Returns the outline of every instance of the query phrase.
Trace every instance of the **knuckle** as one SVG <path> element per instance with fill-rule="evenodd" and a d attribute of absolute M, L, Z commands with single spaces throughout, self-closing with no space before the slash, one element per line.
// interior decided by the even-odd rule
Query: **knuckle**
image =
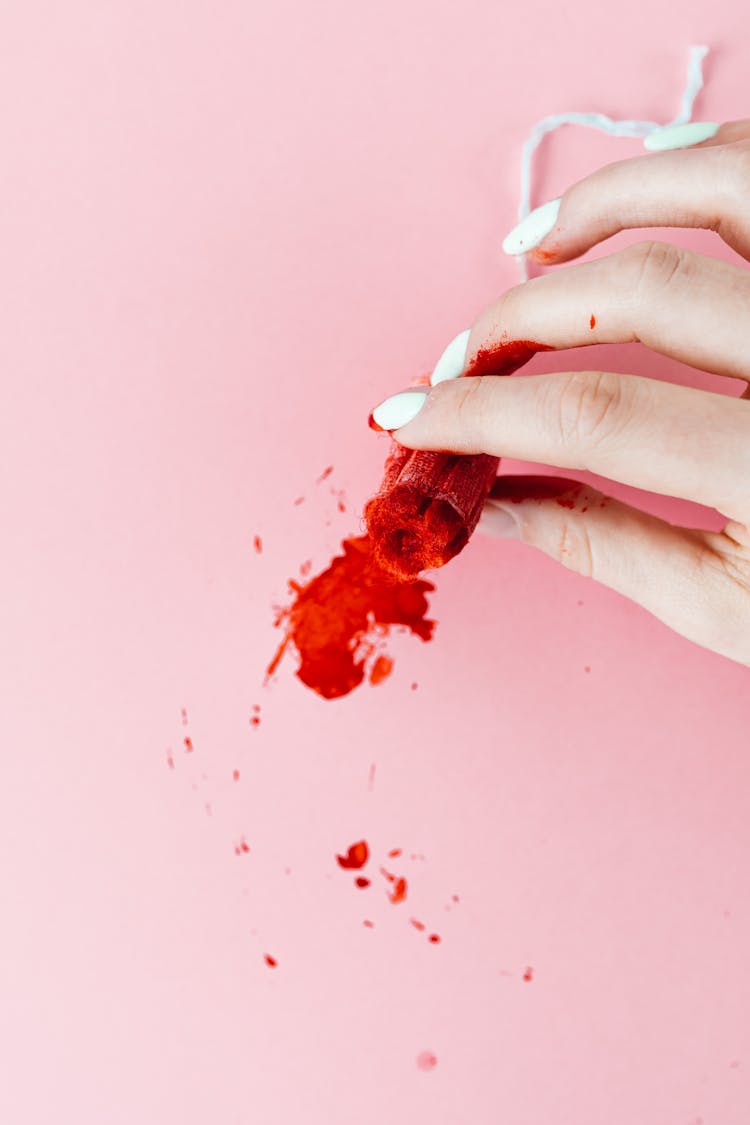
<path fill-rule="evenodd" d="M 462 433 L 481 444 L 483 437 L 488 431 L 491 413 L 490 388 L 486 379 L 482 377 L 470 377 L 454 380 L 451 387 L 455 396 L 453 407 L 454 418 Z"/>
<path fill-rule="evenodd" d="M 551 423 L 562 446 L 590 448 L 611 440 L 625 424 L 630 413 L 625 378 L 610 372 L 590 372 L 581 371 L 570 373 L 558 380 L 559 385 L 550 405 L 553 413 Z"/>
<path fill-rule="evenodd" d="M 628 267 L 627 276 L 627 283 L 636 294 L 652 297 L 655 292 L 661 292 L 690 275 L 690 256 L 683 250 L 668 243 L 652 240 L 648 240 L 630 247 L 623 252 L 623 257 Z"/>

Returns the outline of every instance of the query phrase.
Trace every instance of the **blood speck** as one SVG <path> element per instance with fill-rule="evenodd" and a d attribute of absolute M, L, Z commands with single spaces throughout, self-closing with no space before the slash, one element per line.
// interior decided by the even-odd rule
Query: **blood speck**
<path fill-rule="evenodd" d="M 261 722 L 260 715 L 253 715 L 250 719 L 250 724 L 254 727 L 258 727 Z"/>
<path fill-rule="evenodd" d="M 374 928 L 374 924 L 372 921 L 368 920 L 364 920 L 363 922 L 363 926 L 367 928 Z"/>
<path fill-rule="evenodd" d="M 593 330 L 596 326 L 596 319 L 595 315 L 592 314 L 590 318 L 590 328 Z"/>
<path fill-rule="evenodd" d="M 304 496 L 302 496 L 297 498 L 293 501 L 294 506 L 298 506 L 302 504 L 304 501 Z"/>
<path fill-rule="evenodd" d="M 395 848 L 388 852 L 388 857 L 393 858 L 400 856 L 402 853 L 402 848 Z"/>
<path fill-rule="evenodd" d="M 523 980 L 526 982 L 531 982 L 533 979 L 533 967 L 527 967 L 523 975 Z"/>
<path fill-rule="evenodd" d="M 250 850 L 248 845 L 244 839 L 241 842 L 240 847 L 242 852 L 245 853 L 249 853 Z"/>
<path fill-rule="evenodd" d="M 234 847 L 234 853 L 239 856 L 250 852 L 250 849 L 243 836 L 238 845 L 237 843 Z"/>
<path fill-rule="evenodd" d="M 346 507 L 343 501 L 339 500 L 337 505 L 338 509 L 339 512 L 344 513 L 346 512 Z"/>
<path fill-rule="evenodd" d="M 368 780 L 368 787 L 369 791 L 372 791 L 374 784 L 376 767 L 376 763 L 372 763 L 370 767 L 369 775 Z"/>
<path fill-rule="evenodd" d="M 342 868 L 347 869 L 361 869 L 366 863 L 369 857 L 369 849 L 366 841 L 362 840 L 350 846 L 345 856 L 336 854 L 337 861 Z"/>
<path fill-rule="evenodd" d="M 268 954 L 264 954 L 264 961 L 268 967 L 273 968 L 277 967 L 277 960 L 272 956 Z"/>
<path fill-rule="evenodd" d="M 420 921 L 416 919 L 412 918 L 410 921 L 411 925 L 420 932 L 425 930 L 425 924 Z"/>
<path fill-rule="evenodd" d="M 260 536 L 256 535 L 253 541 L 255 550 L 258 554 L 262 554 L 262 540 Z"/>
<path fill-rule="evenodd" d="M 355 883 L 357 887 L 362 889 L 366 888 L 370 886 L 370 881 L 367 877 L 360 876 L 355 879 Z"/>
<path fill-rule="evenodd" d="M 240 773 L 239 770 L 235 769 L 232 775 L 235 782 L 239 781 L 240 777 Z"/>
<path fill-rule="evenodd" d="M 187 752 L 192 752 L 194 748 L 192 741 L 189 737 L 184 737 L 184 745 Z"/>
<path fill-rule="evenodd" d="M 168 752 L 167 757 L 167 762 L 169 769 L 175 769 L 175 764 L 173 756 L 171 752 Z"/>
<path fill-rule="evenodd" d="M 411 690 L 415 692 L 418 688 L 418 683 L 414 682 L 411 685 Z"/>
<path fill-rule="evenodd" d="M 422 1051 L 417 1057 L 416 1062 L 419 1069 L 426 1072 L 432 1070 L 437 1064 L 437 1058 L 434 1053 L 427 1051 Z"/>
<path fill-rule="evenodd" d="M 370 683 L 374 686 L 378 685 L 384 681 L 390 674 L 393 668 L 393 661 L 390 657 L 381 654 L 377 658 L 372 667 L 370 674 Z"/>
<path fill-rule="evenodd" d="M 402 877 L 397 879 L 392 892 L 389 896 L 390 902 L 393 904 L 397 904 L 405 900 L 407 893 L 407 881 Z"/>
<path fill-rule="evenodd" d="M 588 666 L 584 666 L 584 669 L 585 673 L 590 673 L 591 671 L 591 667 L 587 665 Z"/>
<path fill-rule="evenodd" d="M 329 465 L 321 474 L 317 479 L 316 483 L 321 483 L 329 477 L 333 471 L 333 466 Z"/>
<path fill-rule="evenodd" d="M 258 704 L 253 704 L 251 710 L 255 713 L 260 713 L 261 709 L 260 705 Z"/>
<path fill-rule="evenodd" d="M 457 894 L 453 894 L 455 895 L 452 895 L 452 901 L 455 903 L 459 903 L 459 897 Z"/>
<path fill-rule="evenodd" d="M 309 574 L 312 566 L 312 561 L 309 559 L 303 562 L 300 567 L 300 573 L 304 578 Z"/>
<path fill-rule="evenodd" d="M 181 717 L 182 725 L 187 725 L 188 719 L 187 712 L 185 708 L 181 708 Z"/>
<path fill-rule="evenodd" d="M 579 607 L 584 605 L 584 604 L 583 600 L 579 600 L 581 599 L 577 600 L 577 604 Z"/>
<path fill-rule="evenodd" d="M 429 935 L 429 942 L 435 944 L 440 943 L 441 939 L 439 935 L 435 933 Z"/>

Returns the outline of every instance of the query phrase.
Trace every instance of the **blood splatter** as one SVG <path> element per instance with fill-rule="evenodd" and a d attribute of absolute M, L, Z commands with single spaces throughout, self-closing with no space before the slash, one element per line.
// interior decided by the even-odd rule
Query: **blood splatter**
<path fill-rule="evenodd" d="M 459 897 L 456 893 L 451 896 L 452 897 L 452 901 L 455 903 L 459 903 Z"/>
<path fill-rule="evenodd" d="M 298 506 L 302 504 L 304 502 L 305 498 L 304 496 L 301 496 L 297 498 L 293 501 L 294 506 Z"/>
<path fill-rule="evenodd" d="M 253 713 L 249 721 L 250 725 L 257 728 L 261 722 L 261 710 L 260 705 L 254 704 L 252 707 L 252 711 Z"/>
<path fill-rule="evenodd" d="M 430 943 L 436 944 L 441 942 L 441 936 L 435 933 L 430 934 L 428 939 Z"/>
<path fill-rule="evenodd" d="M 367 927 L 368 928 L 374 928 L 374 924 L 372 921 L 368 920 L 363 920 L 363 926 Z"/>
<path fill-rule="evenodd" d="M 370 880 L 364 876 L 360 876 L 355 879 L 355 883 L 357 887 L 362 889 L 366 888 L 370 886 Z"/>
<path fill-rule="evenodd" d="M 533 979 L 533 967 L 527 967 L 524 972 L 522 979 L 526 982 L 531 982 Z"/>
<path fill-rule="evenodd" d="M 396 882 L 389 897 L 391 904 L 397 904 L 405 900 L 407 893 L 408 884 L 405 878 L 401 877 L 396 880 Z"/>
<path fill-rule="evenodd" d="M 425 930 L 425 924 L 417 919 L 411 918 L 410 921 L 411 925 L 416 929 L 421 932 Z"/>
<path fill-rule="evenodd" d="M 235 782 L 239 781 L 240 777 L 240 773 L 238 769 L 234 769 L 232 775 L 233 779 Z"/>
<path fill-rule="evenodd" d="M 310 573 L 312 566 L 312 560 L 306 559 L 300 566 L 300 573 L 304 578 Z"/>
<path fill-rule="evenodd" d="M 596 318 L 594 314 L 592 314 L 590 318 L 590 328 L 593 330 L 596 326 Z"/>
<path fill-rule="evenodd" d="M 187 725 L 188 719 L 187 711 L 185 708 L 181 708 L 181 717 L 182 725 Z"/>
<path fill-rule="evenodd" d="M 426 1072 L 432 1070 L 436 1066 L 438 1061 L 436 1056 L 432 1051 L 421 1051 L 416 1060 L 417 1067 L 421 1070 Z"/>
<path fill-rule="evenodd" d="M 264 960 L 267 966 L 271 968 L 277 967 L 278 962 L 274 957 L 266 953 L 264 956 Z"/>
<path fill-rule="evenodd" d="M 333 471 L 333 466 L 329 465 L 321 474 L 317 479 L 316 483 L 321 483 L 329 477 Z"/>
<path fill-rule="evenodd" d="M 381 653 L 376 659 L 370 671 L 370 683 L 375 686 L 383 682 L 391 673 L 393 666 L 393 659 Z"/>
<path fill-rule="evenodd" d="M 402 848 L 394 848 L 388 852 L 389 858 L 396 858 L 402 854 Z"/>
<path fill-rule="evenodd" d="M 259 535 L 255 535 L 253 540 L 254 546 L 256 553 L 261 554 L 263 549 L 262 540 Z"/>
<path fill-rule="evenodd" d="M 585 673 L 590 673 L 591 671 L 591 667 L 587 665 L 588 666 L 584 666 L 584 669 Z"/>
<path fill-rule="evenodd" d="M 192 752 L 194 748 L 192 741 L 190 737 L 184 737 L 184 744 L 186 752 Z"/>
<path fill-rule="evenodd" d="M 415 692 L 418 688 L 418 683 L 414 682 L 411 685 L 411 690 Z"/>
<path fill-rule="evenodd" d="M 174 758 L 170 750 L 167 754 L 167 763 L 169 768 L 173 770 L 175 766 Z"/>
<path fill-rule="evenodd" d="M 285 636 L 267 670 L 268 679 L 274 674 L 288 645 L 295 647 L 300 661 L 296 674 L 303 683 L 325 699 L 335 699 L 347 694 L 360 685 L 365 678 L 367 661 L 373 650 L 374 637 L 380 642 L 391 626 L 404 626 L 425 641 L 431 640 L 435 622 L 425 618 L 428 607 L 426 594 L 435 588 L 431 583 L 418 579 L 396 581 L 374 561 L 370 539 L 366 536 L 344 540 L 343 554 L 334 558 L 329 567 L 304 586 L 290 580 L 290 588 L 294 595 L 294 603 L 277 618 L 276 624 L 285 626 Z"/>
<path fill-rule="evenodd" d="M 344 869 L 361 869 L 366 863 L 369 857 L 369 848 L 366 841 L 362 840 L 350 846 L 345 856 L 336 854 L 337 863 Z"/>

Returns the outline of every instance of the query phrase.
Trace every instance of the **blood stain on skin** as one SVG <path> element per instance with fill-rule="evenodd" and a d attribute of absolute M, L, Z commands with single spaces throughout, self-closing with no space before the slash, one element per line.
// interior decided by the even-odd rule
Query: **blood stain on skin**
<path fill-rule="evenodd" d="M 358 888 L 364 889 L 370 886 L 370 880 L 364 876 L 360 876 L 355 879 L 355 883 Z"/>
<path fill-rule="evenodd" d="M 376 764 L 372 763 L 370 767 L 368 779 L 368 791 L 372 791 L 374 785 L 376 768 Z"/>
<path fill-rule="evenodd" d="M 274 957 L 266 953 L 264 956 L 264 960 L 267 966 L 271 968 L 277 967 L 278 962 Z"/>
<path fill-rule="evenodd" d="M 531 982 L 533 979 L 533 967 L 527 967 L 523 975 L 522 979 L 526 982 Z"/>
<path fill-rule="evenodd" d="M 393 660 L 386 655 L 381 654 L 376 659 L 370 671 L 370 682 L 374 687 L 383 682 L 390 674 L 393 668 Z"/>
<path fill-rule="evenodd" d="M 419 578 L 400 581 L 384 571 L 374 559 L 369 537 L 346 539 L 342 545 L 342 554 L 335 557 L 327 568 L 304 585 L 291 580 L 289 584 L 294 600 L 288 608 L 281 611 L 274 624 L 285 627 L 285 635 L 267 670 L 267 680 L 272 678 L 288 646 L 295 648 L 300 662 L 295 674 L 303 683 L 325 699 L 336 699 L 349 693 L 363 682 L 376 638 L 379 644 L 392 627 L 402 626 L 426 642 L 432 638 L 435 622 L 427 619 L 427 593 L 435 589 L 432 584 Z M 380 676 L 388 665 L 380 663 Z"/>
<path fill-rule="evenodd" d="M 430 1051 L 423 1051 L 417 1056 L 416 1063 L 418 1068 L 425 1072 L 432 1070 L 436 1066 L 438 1061 L 436 1055 Z"/>
<path fill-rule="evenodd" d="M 596 326 L 596 318 L 594 314 L 592 314 L 590 318 L 590 328 L 593 330 Z"/>
<path fill-rule="evenodd" d="M 239 843 L 234 846 L 234 851 L 235 855 L 240 856 L 243 854 L 246 854 L 250 852 L 249 846 L 243 836 Z"/>
<path fill-rule="evenodd" d="M 589 666 L 584 666 L 584 669 L 585 673 L 590 673 L 591 671 L 591 667 Z"/>
<path fill-rule="evenodd" d="M 415 692 L 418 688 L 418 684 L 414 681 L 411 685 L 411 690 Z"/>
<path fill-rule="evenodd" d="M 262 540 L 259 535 L 255 535 L 253 540 L 254 546 L 256 553 L 261 554 L 263 549 Z"/>
<path fill-rule="evenodd" d="M 187 725 L 188 719 L 187 711 L 185 708 L 181 708 L 181 717 L 182 725 Z"/>
<path fill-rule="evenodd" d="M 252 714 L 249 721 L 250 725 L 257 728 L 261 722 L 261 709 L 259 704 L 252 704 Z"/>
<path fill-rule="evenodd" d="M 294 506 L 298 506 L 302 504 L 304 502 L 305 498 L 304 496 L 301 496 L 297 498 L 293 501 Z"/>
<path fill-rule="evenodd" d="M 340 855 L 336 855 L 337 862 L 342 869 L 361 869 L 366 863 L 369 857 L 369 848 L 367 842 L 363 840 L 353 844 L 349 847 L 345 856 Z"/>

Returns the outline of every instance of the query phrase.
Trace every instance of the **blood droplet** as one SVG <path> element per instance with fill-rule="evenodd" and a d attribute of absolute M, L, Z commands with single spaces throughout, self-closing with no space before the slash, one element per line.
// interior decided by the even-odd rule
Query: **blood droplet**
<path fill-rule="evenodd" d="M 350 846 L 345 856 L 336 854 L 337 863 L 344 869 L 361 869 L 365 864 L 369 857 L 369 849 L 366 841 L 362 840 Z"/>
<path fill-rule="evenodd" d="M 360 876 L 355 879 L 355 883 L 357 887 L 362 889 L 366 888 L 370 886 L 370 881 L 367 877 Z"/>
<path fill-rule="evenodd" d="M 397 904 L 405 900 L 407 893 L 407 882 L 405 878 L 401 877 L 396 880 L 392 893 L 388 896 L 392 904 Z"/>
<path fill-rule="evenodd" d="M 169 768 L 173 770 L 175 768 L 175 764 L 173 756 L 171 752 L 168 752 L 167 757 L 167 763 Z"/>
<path fill-rule="evenodd" d="M 526 982 L 531 982 L 533 979 L 533 967 L 527 967 L 523 975 L 523 980 Z"/>
<path fill-rule="evenodd" d="M 435 944 L 440 943 L 441 937 L 437 933 L 429 934 L 429 942 Z"/>
<path fill-rule="evenodd" d="M 425 930 L 425 924 L 420 921 L 416 919 L 412 918 L 410 921 L 411 925 L 416 929 L 421 932 Z"/>
<path fill-rule="evenodd" d="M 184 745 L 187 752 L 192 752 L 194 748 L 192 741 L 190 737 L 184 737 Z"/>
<path fill-rule="evenodd" d="M 232 775 L 235 782 L 239 781 L 240 777 L 240 773 L 239 770 L 235 769 Z"/>
<path fill-rule="evenodd" d="M 394 858 L 399 856 L 403 853 L 401 848 L 394 848 L 387 853 L 390 858 Z"/>
<path fill-rule="evenodd" d="M 253 540 L 254 546 L 256 553 L 261 554 L 263 549 L 261 536 L 255 535 Z"/>
<path fill-rule="evenodd" d="M 426 1072 L 432 1070 L 437 1064 L 437 1057 L 432 1051 L 422 1051 L 417 1057 L 416 1062 L 419 1069 Z"/>
<path fill-rule="evenodd" d="M 590 318 L 590 328 L 593 330 L 596 326 L 596 318 L 594 314 L 592 314 Z"/>
<path fill-rule="evenodd" d="M 368 928 L 374 928 L 374 924 L 372 921 L 368 920 L 364 920 L 362 925 Z"/>
<path fill-rule="evenodd" d="M 277 967 L 278 962 L 274 957 L 266 953 L 264 956 L 264 960 L 267 965 L 272 968 Z"/>
<path fill-rule="evenodd" d="M 333 466 L 329 465 L 321 474 L 317 479 L 316 483 L 321 483 L 329 477 L 333 471 Z"/>
<path fill-rule="evenodd" d="M 372 667 L 370 674 L 370 683 L 374 686 L 378 685 L 384 681 L 390 674 L 393 668 L 393 659 L 381 653 L 377 658 Z"/>

